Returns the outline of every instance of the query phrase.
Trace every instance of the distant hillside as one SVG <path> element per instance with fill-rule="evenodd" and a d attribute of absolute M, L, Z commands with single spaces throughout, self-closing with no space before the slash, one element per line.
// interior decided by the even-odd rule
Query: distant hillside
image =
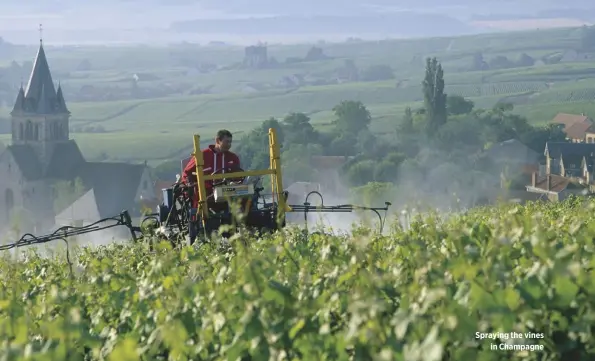
<path fill-rule="evenodd" d="M 424 14 L 411 12 L 372 15 L 352 16 L 277 17 L 242 19 L 228 19 L 214 20 L 206 19 L 175 22 L 170 26 L 171 30 L 181 32 L 191 32 L 233 34 L 247 34 L 270 33 L 285 35 L 305 33 L 336 33 L 340 32 L 357 33 L 381 33 L 405 36 L 420 36 L 451 35 L 467 34 L 475 32 L 474 28 L 454 18 L 438 14 Z"/>
<path fill-rule="evenodd" d="M 500 20 L 523 19 L 564 18 L 568 18 L 589 21 L 595 21 L 595 3 L 591 7 L 583 8 L 575 8 L 549 9 L 536 12 L 533 14 L 505 13 L 498 13 L 496 14 L 492 13 L 488 14 L 474 15 L 470 20 Z"/>

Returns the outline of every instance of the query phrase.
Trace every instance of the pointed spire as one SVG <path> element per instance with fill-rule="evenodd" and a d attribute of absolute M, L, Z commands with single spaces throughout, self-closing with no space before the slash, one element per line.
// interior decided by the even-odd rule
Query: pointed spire
<path fill-rule="evenodd" d="M 66 105 L 65 99 L 63 93 L 60 82 L 59 82 L 57 91 L 57 95 L 56 110 L 60 112 L 61 113 L 70 113 Z"/>
<path fill-rule="evenodd" d="M 25 92 L 25 97 L 33 103 L 34 109 L 39 107 L 40 102 L 42 101 L 41 97 L 42 89 L 44 90 L 45 102 L 52 104 L 56 96 L 56 92 L 42 43 L 39 48 L 33 67 Z"/>
<path fill-rule="evenodd" d="M 22 83 L 19 93 L 24 93 L 18 95 L 14 107 L 14 111 L 23 111 L 28 113 L 47 114 L 54 114 L 59 113 L 65 115 L 71 114 L 66 106 L 63 92 L 59 82 L 57 91 L 52 78 L 43 45 L 42 30 L 40 23 L 40 44 L 34 64 L 27 84 L 23 91 Z"/>
<path fill-rule="evenodd" d="M 13 109 L 11 113 L 11 114 L 21 112 L 25 110 L 25 95 L 24 90 L 22 84 L 21 84 Z"/>

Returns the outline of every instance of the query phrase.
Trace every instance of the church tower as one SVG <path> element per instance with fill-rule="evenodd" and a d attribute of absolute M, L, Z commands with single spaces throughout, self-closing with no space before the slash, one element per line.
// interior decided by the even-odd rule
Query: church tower
<path fill-rule="evenodd" d="M 42 38 L 40 44 L 30 77 L 26 89 L 20 88 L 11 114 L 12 128 L 12 145 L 29 145 L 35 150 L 41 162 L 47 164 L 56 145 L 69 141 L 69 123 L 70 113 L 67 108 L 61 87 L 55 88 L 43 46 Z"/>

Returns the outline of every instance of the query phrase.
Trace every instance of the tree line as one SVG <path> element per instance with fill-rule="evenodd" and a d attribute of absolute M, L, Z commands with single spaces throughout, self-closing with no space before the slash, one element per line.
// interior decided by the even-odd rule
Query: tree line
<path fill-rule="evenodd" d="M 303 113 L 291 113 L 280 119 L 273 117 L 266 120 L 258 127 L 241 137 L 235 150 L 241 157 L 244 169 L 260 169 L 268 167 L 268 128 L 275 128 L 282 143 L 282 155 L 285 180 L 287 184 L 294 181 L 316 181 L 326 170 L 313 168 L 309 160 L 316 155 L 351 157 L 339 170 L 345 186 L 354 187 L 368 186 L 378 188 L 378 184 L 405 184 L 425 185 L 435 192 L 436 188 L 431 179 L 446 179 L 447 187 L 442 192 L 464 190 L 471 182 L 475 186 L 480 178 L 482 183 L 499 184 L 500 169 L 483 156 L 484 150 L 493 144 L 515 138 L 540 154 L 549 140 L 564 141 L 565 137 L 561 130 L 552 126 L 533 126 L 523 117 L 513 113 L 514 108 L 511 104 L 499 103 L 490 109 L 476 108 L 473 102 L 460 96 L 446 94 L 443 68 L 437 58 L 428 58 L 422 83 L 423 103 L 419 108 L 407 107 L 402 115 L 394 120 L 386 131 L 379 134 L 371 132 L 372 114 L 361 101 L 345 100 L 333 107 L 334 119 L 332 123 L 318 129 L 312 125 L 310 117 Z M 420 187 L 419 191 L 429 191 Z"/>

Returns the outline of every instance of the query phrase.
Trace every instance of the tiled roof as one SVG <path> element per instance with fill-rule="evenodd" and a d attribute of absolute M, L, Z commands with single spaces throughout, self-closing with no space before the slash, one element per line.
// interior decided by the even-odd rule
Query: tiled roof
<path fill-rule="evenodd" d="M 589 128 L 593 125 L 591 121 L 587 120 L 585 121 L 576 122 L 569 126 L 565 129 L 565 132 L 568 138 L 573 139 L 577 139 L 584 140 L 587 132 Z"/>
<path fill-rule="evenodd" d="M 141 164 L 113 163 L 87 162 L 82 167 L 79 174 L 84 184 L 89 188 L 93 188 L 97 202 L 97 206 L 101 217 L 113 216 L 119 214 L 122 210 L 134 208 L 134 202 L 137 191 L 145 166 Z"/>
<path fill-rule="evenodd" d="M 534 173 L 535 172 L 539 172 L 539 165 L 537 164 L 526 164 L 522 166 L 521 171 L 522 174 L 530 175 Z"/>
<path fill-rule="evenodd" d="M 589 117 L 585 115 L 581 114 L 582 115 L 563 113 L 558 113 L 551 122 L 557 124 L 561 124 L 565 125 L 566 128 L 570 127 L 572 124 L 589 120 Z"/>
<path fill-rule="evenodd" d="M 550 179 L 550 186 L 548 189 L 548 176 L 546 175 L 540 176 L 536 181 L 535 187 L 544 191 L 549 191 L 553 192 L 558 193 L 566 189 L 570 186 L 574 187 L 577 186 L 582 187 L 581 185 L 572 182 L 570 178 L 563 177 L 558 175 L 551 174 L 549 175 Z M 584 186 L 585 188 L 588 186 Z"/>

